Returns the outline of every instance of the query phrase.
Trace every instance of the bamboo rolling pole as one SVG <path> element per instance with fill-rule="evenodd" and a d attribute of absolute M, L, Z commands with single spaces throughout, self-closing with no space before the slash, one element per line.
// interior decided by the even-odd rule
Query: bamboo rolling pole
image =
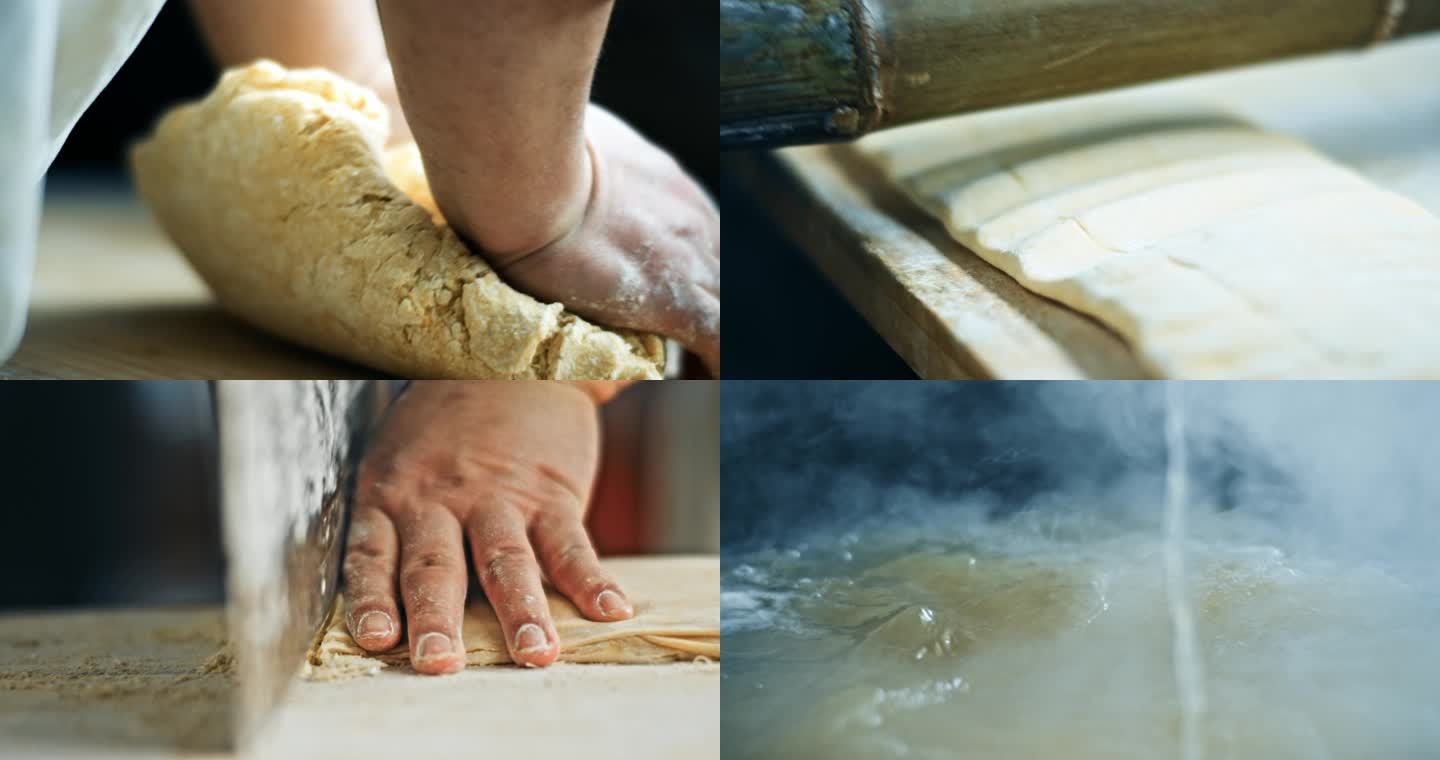
<path fill-rule="evenodd" d="M 1440 0 L 720 0 L 720 147 L 762 147 L 852 139 L 874 130 L 935 117 L 1086 92 L 1292 56 L 1373 45 L 1387 40 L 1440 28 Z"/>

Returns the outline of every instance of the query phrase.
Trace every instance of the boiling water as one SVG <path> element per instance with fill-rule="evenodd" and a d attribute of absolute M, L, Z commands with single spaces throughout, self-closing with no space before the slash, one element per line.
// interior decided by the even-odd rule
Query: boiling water
<path fill-rule="evenodd" d="M 1166 384 L 1165 436 L 1166 446 L 1166 480 L 1164 569 L 1168 607 L 1172 627 L 1174 671 L 1181 711 L 1181 757 L 1185 760 L 1204 760 L 1204 744 L 1200 725 L 1206 709 L 1203 676 L 1195 641 L 1195 628 L 1186 585 L 1185 560 L 1187 489 L 1187 461 L 1185 439 L 1183 385 L 1172 381 Z"/>
<path fill-rule="evenodd" d="M 1440 756 L 1440 659 L 1435 656 L 1440 617 L 1433 581 L 1403 568 L 1335 561 L 1327 556 L 1284 548 L 1285 534 L 1243 515 L 1191 508 L 1184 513 L 1184 483 L 1177 480 L 1150 522 L 1087 508 L 1025 513 L 999 522 L 977 518 L 816 537 L 809 544 L 727 557 L 723 596 L 726 657 L 723 667 L 724 754 L 733 758 L 1040 758 L 1148 760 L 1205 754 L 1206 758 L 1431 758 Z M 1183 472 L 1183 450 L 1173 449 L 1172 472 Z"/>

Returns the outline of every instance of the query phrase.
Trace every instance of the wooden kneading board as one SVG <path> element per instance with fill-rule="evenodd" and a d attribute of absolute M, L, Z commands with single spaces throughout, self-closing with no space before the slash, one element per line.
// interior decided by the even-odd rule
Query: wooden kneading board
<path fill-rule="evenodd" d="M 77 379 L 362 378 L 379 376 L 377 371 L 337 360 L 266 335 L 223 312 L 197 276 L 134 197 L 117 192 L 111 195 L 54 193 L 47 197 L 41 224 L 27 329 L 17 352 L 0 370 L 0 379 Z"/>
<path fill-rule="evenodd" d="M 440 679 L 393 671 L 342 683 L 294 683 L 283 703 L 269 719 L 253 756 L 296 760 L 458 756 L 616 758 L 719 758 L 720 664 L 673 663 L 664 665 L 557 665 L 546 669 L 478 668 Z M 229 735 L 231 676 L 203 670 L 223 638 L 222 611 L 216 607 L 0 615 L 0 758 L 234 757 Z"/>
<path fill-rule="evenodd" d="M 893 186 L 844 146 L 809 146 L 762 154 L 736 154 L 726 163 L 748 191 L 918 375 L 927 379 L 1114 379 L 1148 377 L 1122 339 L 1099 322 L 1031 292 L 953 240 L 940 223 L 913 205 Z M 1440 34 L 1367 52 L 1338 54 L 1090 96 L 1096 103 L 1138 101 L 1158 95 L 1204 102 L 1266 128 L 1294 135 L 1376 182 L 1440 214 L 1440 91 L 1414 72 L 1440 69 Z"/>
<path fill-rule="evenodd" d="M 912 205 L 875 173 L 851 159 L 843 147 L 810 146 L 737 158 L 730 165 L 763 206 L 862 315 L 923 379 L 976 379 L 1003 378 L 1103 379 L 1140 378 L 1146 375 L 1121 339 L 1096 321 L 1032 293 L 951 239 L 943 226 Z"/>

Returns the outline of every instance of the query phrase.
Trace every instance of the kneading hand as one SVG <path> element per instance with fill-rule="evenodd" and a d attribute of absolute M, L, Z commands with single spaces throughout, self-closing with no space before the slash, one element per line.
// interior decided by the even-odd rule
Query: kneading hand
<path fill-rule="evenodd" d="M 546 666 L 557 658 L 560 645 L 542 590 L 541 571 L 590 620 L 609 621 L 631 618 L 634 610 L 614 580 L 602 569 L 582 522 L 598 464 L 599 436 L 596 402 L 607 390 L 583 384 L 499 381 L 495 382 L 416 382 L 397 400 L 361 466 L 344 567 L 347 625 L 358 645 L 372 652 L 386 651 L 399 643 L 403 618 L 415 671 L 432 674 L 456 672 L 465 666 L 462 625 L 468 581 L 465 546 L 468 540 L 477 576 L 501 624 L 512 660 L 525 666 Z"/>
<path fill-rule="evenodd" d="M 545 300 L 558 301 L 580 315 L 610 325 L 657 333 L 679 340 L 702 358 L 710 372 L 718 376 L 720 361 L 720 223 L 718 211 L 708 197 L 668 154 L 651 144 L 622 121 L 596 105 L 589 106 L 586 116 L 586 133 L 592 167 L 591 197 L 583 219 L 571 232 L 540 250 L 511 257 L 490 256 L 498 271 L 524 291 Z"/>

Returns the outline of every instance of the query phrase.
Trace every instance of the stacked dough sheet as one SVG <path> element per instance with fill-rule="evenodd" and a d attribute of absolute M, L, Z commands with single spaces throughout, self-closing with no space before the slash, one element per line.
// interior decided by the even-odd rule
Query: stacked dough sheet
<path fill-rule="evenodd" d="M 713 557 L 610 558 L 605 562 L 634 605 L 635 617 L 619 622 L 596 622 L 585 619 L 568 599 L 547 587 L 547 603 L 562 645 L 558 661 L 571 663 L 648 664 L 720 660 L 719 562 Z M 384 667 L 409 665 L 409 645 L 403 640 L 390 651 L 371 655 L 355 643 L 343 618 L 343 597 L 308 656 L 304 676 L 312 680 L 339 680 L 374 673 Z M 492 607 L 481 597 L 468 605 L 462 631 L 468 666 L 500 665 L 511 663 L 501 627 Z"/>
<path fill-rule="evenodd" d="M 934 122 L 875 135 L 860 142 L 856 150 L 945 226 L 956 240 L 1033 291 L 1101 320 L 1125 339 L 1145 366 L 1158 376 L 1181 378 L 1408 378 L 1440 376 L 1440 344 L 1433 327 L 1440 323 L 1440 221 L 1416 203 L 1384 190 L 1292 138 L 1265 132 L 1242 122 L 1192 109 L 1162 109 L 1149 115 L 1080 103 L 1038 106 Z"/>

